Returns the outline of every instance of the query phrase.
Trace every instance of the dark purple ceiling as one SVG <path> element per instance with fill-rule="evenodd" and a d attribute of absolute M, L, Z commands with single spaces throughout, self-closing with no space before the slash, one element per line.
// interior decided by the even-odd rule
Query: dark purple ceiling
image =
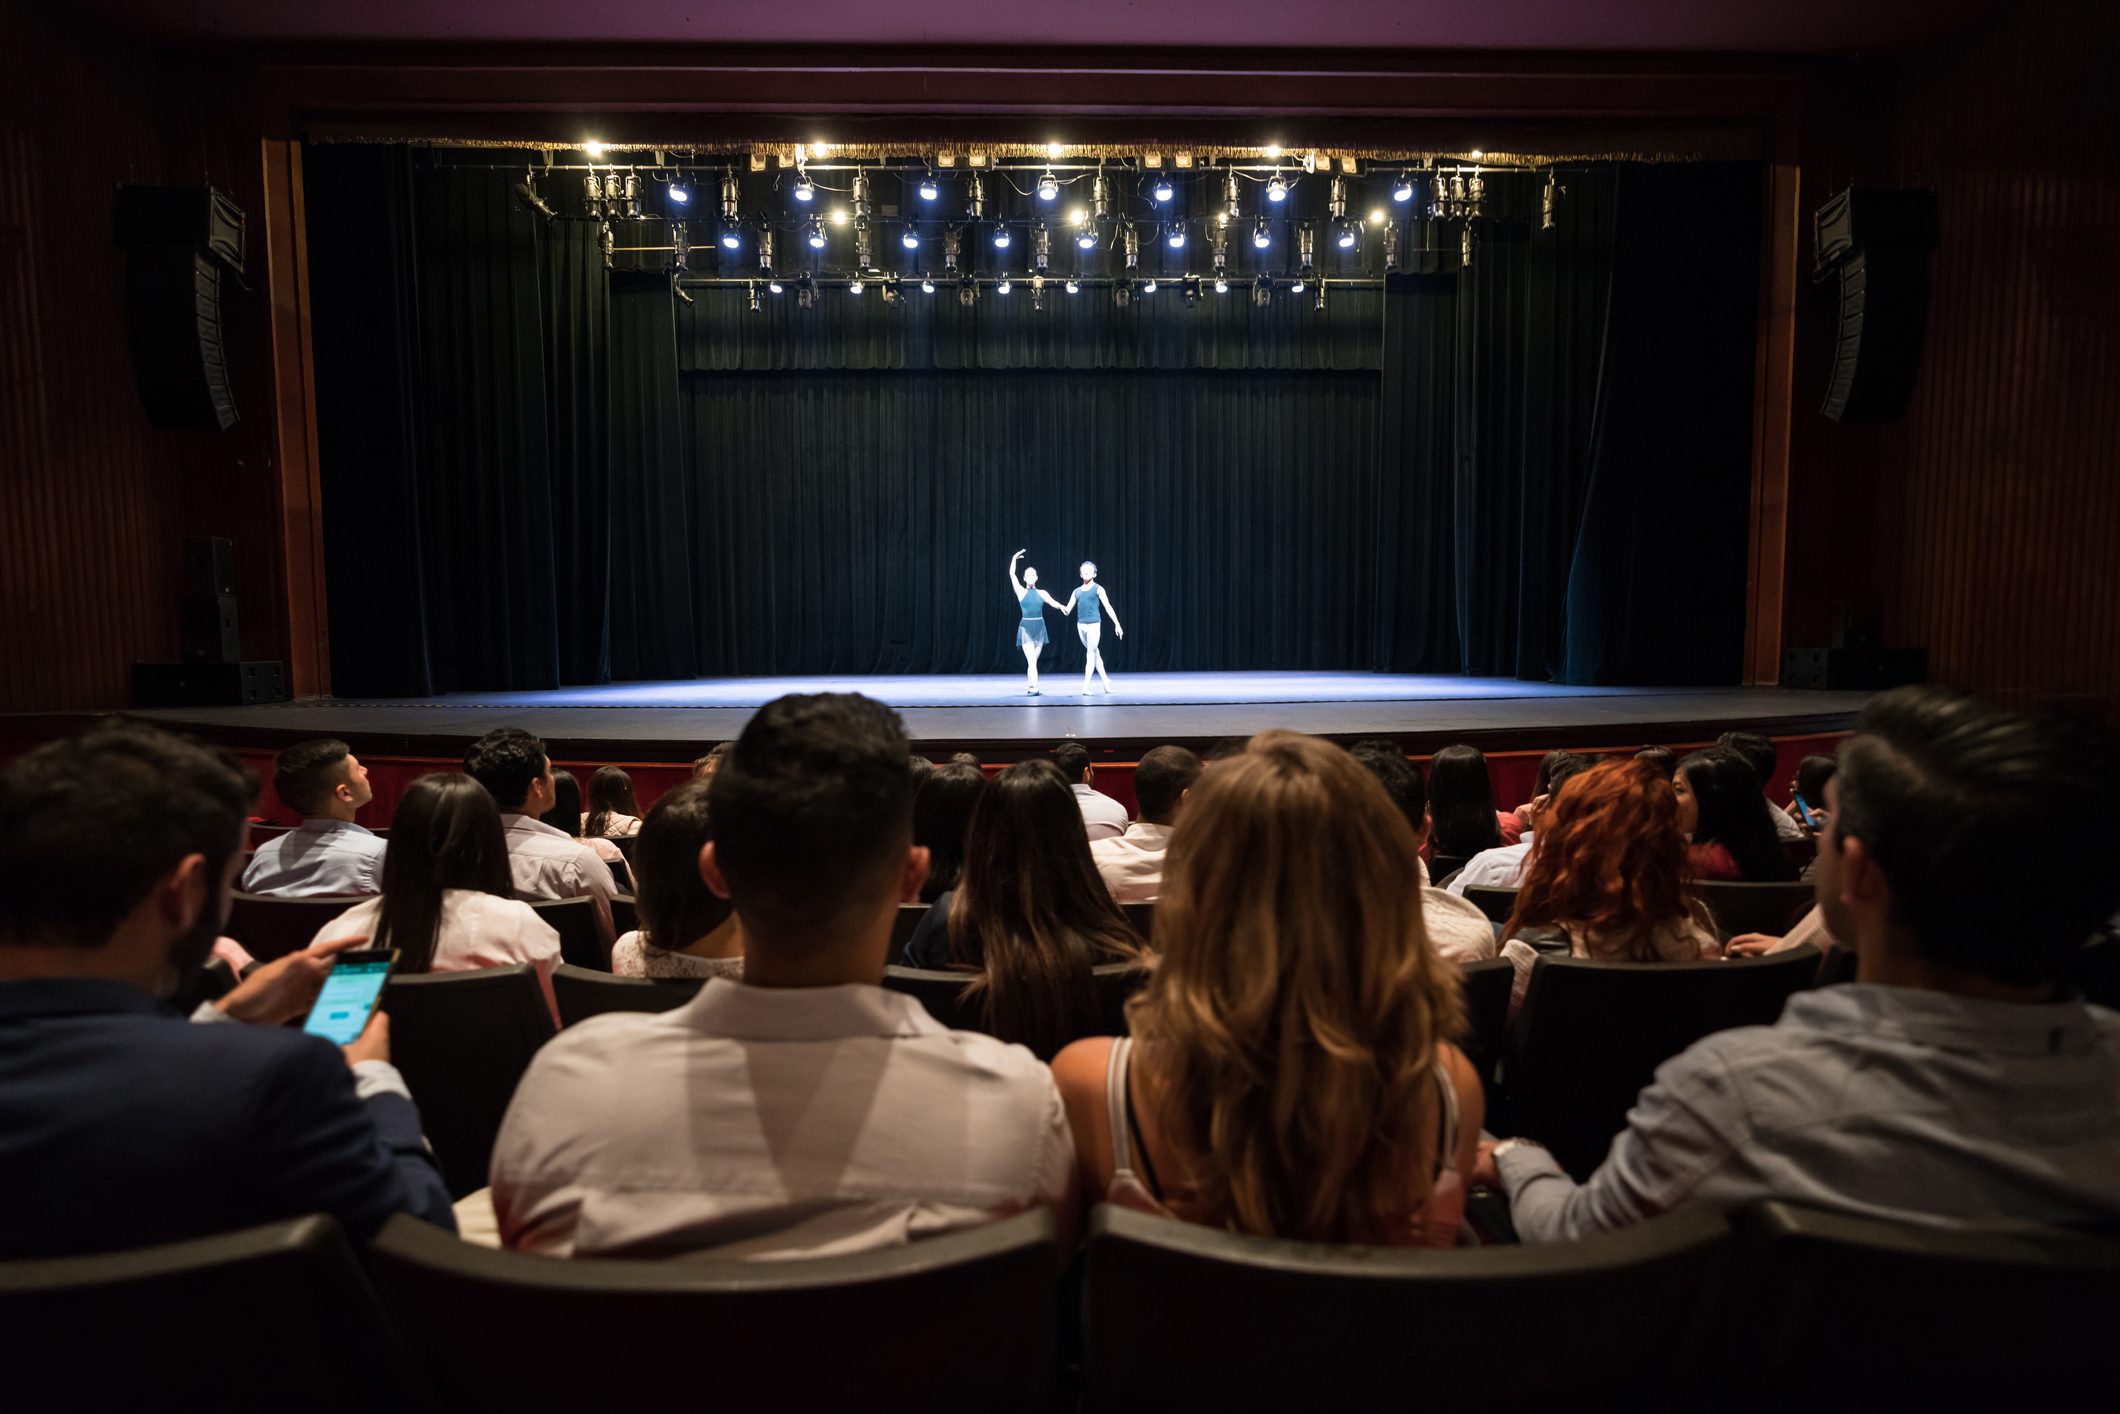
<path fill-rule="evenodd" d="M 801 0 L 778 4 L 696 0 L 214 0 L 75 0 L 62 8 L 127 32 L 198 44 L 338 41 L 749 44 L 1218 47 L 1363 47 L 1442 50 L 1844 52 L 1914 47 L 1945 35 L 1991 7 L 1995 0 L 1313 0 L 1081 0 L 1036 4 L 1015 0 Z"/>

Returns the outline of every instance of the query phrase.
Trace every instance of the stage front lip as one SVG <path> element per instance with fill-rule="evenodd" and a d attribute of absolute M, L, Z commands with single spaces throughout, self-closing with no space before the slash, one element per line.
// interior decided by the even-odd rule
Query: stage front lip
<path fill-rule="evenodd" d="M 623 760 L 686 760 L 706 743 L 734 738 L 756 707 L 787 693 L 861 691 L 899 710 L 918 749 L 932 753 L 955 749 L 1029 753 L 1070 737 L 1124 751 L 1173 741 L 1197 745 L 1279 726 L 1345 740 L 1386 735 L 1418 755 L 1458 741 L 1492 750 L 1692 743 L 1738 727 L 1789 736 L 1845 730 L 1866 694 L 1739 687 L 1586 687 L 1493 678 L 1348 672 L 1283 671 L 1114 675 L 1115 694 L 1084 695 L 1074 674 L 1045 674 L 1040 697 L 1029 697 L 1021 675 L 899 676 L 816 675 L 625 683 L 530 692 L 459 693 L 424 699 L 317 699 L 249 708 L 169 709 L 136 713 L 232 745 L 274 746 L 312 736 L 339 736 L 361 749 L 444 758 L 459 756 L 469 740 L 499 725 L 523 726 L 561 749 Z"/>

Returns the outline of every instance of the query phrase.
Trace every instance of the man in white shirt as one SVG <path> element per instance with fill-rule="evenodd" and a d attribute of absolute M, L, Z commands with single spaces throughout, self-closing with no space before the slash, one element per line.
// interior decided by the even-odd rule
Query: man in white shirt
<path fill-rule="evenodd" d="M 1723 733 L 1718 739 L 1716 746 L 1730 750 L 1745 760 L 1759 782 L 1763 798 L 1771 786 L 1776 774 L 1776 749 L 1771 739 L 1760 733 L 1732 731 Z M 1791 815 L 1771 799 L 1767 798 L 1768 811 L 1774 821 L 1777 837 L 1785 842 L 1805 839 L 1805 833 Z"/>
<path fill-rule="evenodd" d="M 1474 855 L 1444 886 L 1448 892 L 1462 897 L 1469 886 L 1515 889 L 1520 886 L 1528 865 L 1534 842 L 1536 818 L 1568 779 L 1587 771 L 1596 763 L 1592 758 L 1574 753 L 1559 753 L 1549 768 L 1546 790 L 1526 806 L 1518 807 L 1526 828 L 1519 843 L 1486 850 Z"/>
<path fill-rule="evenodd" d="M 1117 902 L 1152 902 L 1159 894 L 1163 862 L 1175 816 L 1204 769 L 1197 755 L 1184 748 L 1167 744 L 1146 752 L 1137 765 L 1134 780 L 1140 820 L 1125 827 L 1120 836 L 1091 840 L 1091 854 L 1101 876 Z"/>
<path fill-rule="evenodd" d="M 918 898 L 929 852 L 912 844 L 907 745 L 895 712 L 856 694 L 781 697 L 757 712 L 714 776 L 709 800 L 716 836 L 700 856 L 705 883 L 732 901 L 745 943 L 743 980 L 710 979 L 693 1002 L 668 1013 L 599 1016 L 570 1028 L 542 1048 L 516 1093 L 495 1146 L 492 1174 L 495 1214 L 506 1246 L 558 1255 L 792 1257 L 881 1248 L 1047 1204 L 1071 1227 L 1075 1156 L 1052 1074 L 1026 1048 L 942 1027 L 912 998 L 879 987 L 898 905 Z"/>
<path fill-rule="evenodd" d="M 607 865 L 585 843 L 541 821 L 553 808 L 556 796 L 552 767 L 544 743 L 529 733 L 513 727 L 496 729 L 474 743 L 464 757 L 464 770 L 492 795 L 501 812 L 512 878 L 517 896 L 528 902 L 584 897 L 594 900 L 600 935 L 607 950 L 616 941 L 610 902 L 618 889 Z"/>
<path fill-rule="evenodd" d="M 368 772 L 342 740 L 320 739 L 299 743 L 278 754 L 274 763 L 274 787 L 282 802 L 304 815 L 301 826 L 259 846 L 238 885 L 245 892 L 283 897 L 379 894 L 386 841 L 354 822 L 357 811 L 373 799 Z"/>
<path fill-rule="evenodd" d="M 1069 782 L 1083 816 L 1088 837 L 1092 841 L 1119 837 L 1130 823 L 1126 808 L 1117 800 L 1093 789 L 1094 769 L 1087 749 L 1075 741 L 1067 741 L 1055 748 L 1052 760 Z"/>
<path fill-rule="evenodd" d="M 1414 830 L 1416 853 L 1413 864 L 1421 883 L 1423 918 L 1430 943 L 1440 955 L 1460 963 L 1494 958 L 1499 954 L 1495 924 L 1475 905 L 1440 888 L 1430 887 L 1425 863 L 1418 857 L 1418 850 L 1427 843 L 1431 820 L 1424 777 L 1396 744 L 1384 738 L 1356 743 L 1349 751 L 1357 760 L 1375 776 Z"/>

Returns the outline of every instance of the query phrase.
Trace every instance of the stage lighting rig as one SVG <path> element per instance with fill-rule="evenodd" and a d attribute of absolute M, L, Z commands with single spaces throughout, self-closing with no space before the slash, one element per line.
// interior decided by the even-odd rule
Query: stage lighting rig
<path fill-rule="evenodd" d="M 690 247 L 689 233 L 686 224 L 681 221 L 671 223 L 672 257 L 672 267 L 674 271 L 683 272 L 688 268 Z"/>
<path fill-rule="evenodd" d="M 1175 190 L 1174 185 L 1169 177 L 1160 174 L 1153 179 L 1151 186 L 1151 195 L 1154 202 L 1167 203 L 1172 200 Z"/>
<path fill-rule="evenodd" d="M 871 236 L 867 217 L 857 218 L 855 225 L 856 265 L 857 271 L 865 271 L 873 268 Z"/>
<path fill-rule="evenodd" d="M 1041 219 L 1033 227 L 1033 259 L 1035 269 L 1042 272 L 1048 268 L 1050 252 L 1050 232 Z"/>
<path fill-rule="evenodd" d="M 1121 235 L 1124 270 L 1130 274 L 1138 268 L 1139 258 L 1139 245 L 1138 232 L 1131 221 L 1122 224 Z"/>
<path fill-rule="evenodd" d="M 1541 216 L 1539 230 L 1550 231 L 1556 228 L 1556 213 L 1559 196 L 1566 190 L 1557 181 L 1557 172 L 1549 168 L 1541 192 Z"/>
<path fill-rule="evenodd" d="M 637 219 L 641 216 L 639 179 L 637 173 L 629 169 L 625 175 L 623 183 L 625 214 L 629 219 Z"/>
<path fill-rule="evenodd" d="M 967 214 L 969 219 L 975 223 L 983 219 L 985 206 L 984 199 L 984 185 L 982 177 L 974 172 L 967 182 Z"/>
<path fill-rule="evenodd" d="M 805 272 L 798 277 L 796 284 L 797 303 L 799 307 L 806 310 L 814 308 L 817 296 L 817 286 L 814 278 L 809 272 Z"/>
<path fill-rule="evenodd" d="M 1410 174 L 1402 171 L 1395 180 L 1392 190 L 1392 197 L 1395 202 L 1403 204 L 1411 202 L 1415 193 L 1414 181 Z"/>
<path fill-rule="evenodd" d="M 556 218 L 556 210 L 538 194 L 536 187 L 536 179 L 534 169 L 526 167 L 526 174 L 523 181 L 515 185 L 514 192 L 527 208 L 549 223 Z"/>
<path fill-rule="evenodd" d="M 1256 220 L 1252 236 L 1252 242 L 1255 248 L 1264 250 L 1272 245 L 1272 236 L 1266 219 L 1262 216 Z"/>
<path fill-rule="evenodd" d="M 1132 299 L 1132 285 L 1130 280 L 1122 279 L 1114 282 L 1112 292 L 1113 303 L 1116 308 L 1125 309 L 1130 307 Z"/>
<path fill-rule="evenodd" d="M 1317 287 L 1314 308 L 1317 313 L 1324 314 L 1327 309 L 1327 294 L 1325 281 L 1319 280 Z"/>
<path fill-rule="evenodd" d="M 1252 287 L 1252 299 L 1255 306 L 1262 308 L 1270 306 L 1273 293 L 1273 284 L 1271 276 L 1262 272 L 1256 279 Z"/>
<path fill-rule="evenodd" d="M 1012 242 L 1012 236 L 1008 224 L 997 222 L 994 229 L 992 240 L 994 246 L 998 249 L 1008 249 Z"/>
<path fill-rule="evenodd" d="M 1230 286 L 1225 274 L 1218 272 L 1213 281 L 1213 289 L 1217 295 L 1226 295 L 1229 291 Z"/>
<path fill-rule="evenodd" d="M 1072 296 L 1078 294 L 1080 290 L 1080 283 L 1075 279 L 1071 278 L 1066 281 L 1064 286 L 1066 293 Z"/>
<path fill-rule="evenodd" d="M 1478 218 L 1484 215 L 1485 184 L 1479 168 L 1475 168 L 1467 184 L 1467 217 Z"/>
<path fill-rule="evenodd" d="M 1265 194 L 1268 201 L 1277 204 L 1284 202 L 1289 194 L 1288 184 L 1277 173 L 1268 180 Z"/>
<path fill-rule="evenodd" d="M 1329 207 L 1335 234 L 1335 243 L 1342 249 L 1351 249 L 1356 245 L 1358 238 L 1356 227 L 1347 214 L 1347 188 L 1344 176 L 1336 175 L 1331 179 Z"/>
<path fill-rule="evenodd" d="M 1158 287 L 1158 282 L 1154 277 L 1150 277 L 1141 284 L 1141 293 L 1145 296 L 1154 294 Z"/>
<path fill-rule="evenodd" d="M 932 295 L 936 292 L 936 284 L 931 274 L 924 274 L 921 283 L 921 288 L 924 293 Z"/>
<path fill-rule="evenodd" d="M 1239 178 L 1236 170 L 1233 166 L 1227 170 L 1225 181 L 1224 202 L 1222 213 L 1223 225 L 1241 218 L 1241 212 Z"/>
<path fill-rule="evenodd" d="M 1109 220 L 1112 214 L 1108 182 L 1105 174 L 1101 167 L 1093 175 L 1091 194 L 1091 208 L 1096 220 L 1100 221 Z"/>
<path fill-rule="evenodd" d="M 1003 273 L 998 280 L 995 287 L 996 295 L 1007 296 L 1013 288 L 1011 278 L 1007 273 Z"/>
<path fill-rule="evenodd" d="M 958 272 L 962 233 L 960 228 L 951 226 L 944 231 L 944 270 L 947 275 L 954 275 Z"/>
<path fill-rule="evenodd" d="M 853 213 L 857 220 L 864 220 L 870 213 L 868 176 L 864 169 L 856 167 L 852 179 L 851 202 Z"/>
<path fill-rule="evenodd" d="M 1183 249 L 1187 241 L 1187 225 L 1181 218 L 1167 224 L 1166 243 L 1172 249 Z"/>
<path fill-rule="evenodd" d="M 665 191 L 667 202 L 679 208 L 688 208 L 692 197 L 689 187 L 679 178 L 674 178 L 666 184 Z"/>
<path fill-rule="evenodd" d="M 722 247 L 732 251 L 740 248 L 741 242 L 741 228 L 739 223 L 727 223 L 722 226 L 719 239 Z"/>
<path fill-rule="evenodd" d="M 909 222 L 904 228 L 901 238 L 902 247 L 909 250 L 916 250 L 920 247 L 921 239 L 916 226 Z"/>
<path fill-rule="evenodd" d="M 1094 249 L 1098 240 L 1098 233 L 1095 224 L 1087 224 L 1077 233 L 1076 242 L 1079 249 L 1086 251 Z"/>
<path fill-rule="evenodd" d="M 774 255 L 774 235 L 770 228 L 762 227 L 760 233 L 758 244 L 758 256 L 760 271 L 770 280 L 772 276 Z M 777 288 L 772 292 L 780 293 Z"/>
<path fill-rule="evenodd" d="M 930 168 L 919 182 L 918 194 L 921 200 L 931 202 L 938 199 L 940 190 L 936 175 Z"/>
<path fill-rule="evenodd" d="M 814 249 L 824 249 L 827 243 L 827 237 L 822 220 L 813 216 L 807 223 L 806 241 Z"/>
<path fill-rule="evenodd" d="M 813 203 L 815 196 L 815 187 L 805 168 L 799 166 L 797 179 L 791 192 L 795 200 L 806 204 Z"/>
<path fill-rule="evenodd" d="M 1036 188 L 1037 196 L 1041 201 L 1050 202 L 1057 199 L 1059 192 L 1059 183 L 1054 173 L 1049 169 L 1040 177 Z"/>
<path fill-rule="evenodd" d="M 971 278 L 966 278 L 959 283 L 958 290 L 958 298 L 961 307 L 968 309 L 972 308 L 977 304 L 978 292 L 976 281 Z"/>
<path fill-rule="evenodd" d="M 614 233 L 607 219 L 600 224 L 598 242 L 604 268 L 609 269 L 614 268 L 616 246 Z"/>
<path fill-rule="evenodd" d="M 1041 276 L 1034 276 L 1031 283 L 1032 295 L 1032 307 L 1035 312 L 1042 312 L 1046 309 L 1045 279 Z"/>
<path fill-rule="evenodd" d="M 1201 302 L 1203 290 L 1202 283 L 1197 277 L 1188 277 L 1180 282 L 1180 290 L 1184 303 L 1189 307 L 1197 306 Z"/>
<path fill-rule="evenodd" d="M 747 282 L 748 306 L 750 313 L 762 313 L 762 303 L 759 286 L 756 281 Z"/>
<path fill-rule="evenodd" d="M 858 271 L 849 281 L 848 289 L 849 295 L 858 296 L 864 292 L 865 284 Z"/>

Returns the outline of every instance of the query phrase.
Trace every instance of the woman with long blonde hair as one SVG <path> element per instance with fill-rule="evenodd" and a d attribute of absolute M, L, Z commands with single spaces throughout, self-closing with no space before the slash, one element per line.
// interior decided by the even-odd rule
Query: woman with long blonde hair
<path fill-rule="evenodd" d="M 1082 1163 L 1085 1195 L 1234 1231 L 1298 1239 L 1388 1245 L 1449 1245 L 1455 1241 L 1484 1105 L 1475 1071 L 1450 1041 L 1463 1025 L 1456 970 L 1427 941 L 1411 828 L 1373 776 L 1338 746 L 1288 731 L 1266 732 L 1202 777 L 1173 830 L 1153 926 L 1161 964 L 1130 1010 L 1128 1038 L 1077 1041 L 1053 1062 Z"/>

